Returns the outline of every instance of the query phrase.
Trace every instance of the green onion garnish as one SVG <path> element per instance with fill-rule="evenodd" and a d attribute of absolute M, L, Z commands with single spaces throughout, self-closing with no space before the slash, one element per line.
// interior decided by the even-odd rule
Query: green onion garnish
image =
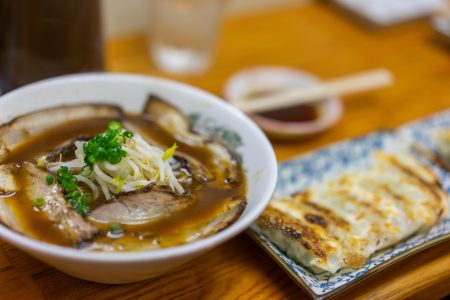
<path fill-rule="evenodd" d="M 92 194 L 85 192 L 86 193 L 81 192 L 78 188 L 78 180 L 70 171 L 67 166 L 62 166 L 56 171 L 57 178 L 64 193 L 66 199 L 77 212 L 78 213 L 83 216 L 87 214 L 91 209 L 89 204 L 93 199 Z"/>
<path fill-rule="evenodd" d="M 116 121 L 110 121 L 108 124 L 108 129 L 111 130 L 118 130 L 122 129 L 122 126 L 120 122 Z"/>
<path fill-rule="evenodd" d="M 83 144 L 84 161 L 91 169 L 95 163 L 108 162 L 112 164 L 117 164 L 127 155 L 126 151 L 122 150 L 122 145 L 125 141 L 126 138 L 131 138 L 134 134 L 130 131 L 127 130 L 123 131 L 121 122 L 115 121 L 111 121 L 108 125 L 108 129 L 103 133 L 96 135 L 94 138 Z"/>
<path fill-rule="evenodd" d="M 41 197 L 37 198 L 36 198 L 34 202 L 34 206 L 40 209 L 41 208 L 46 204 L 46 203 L 45 199 Z"/>
<path fill-rule="evenodd" d="M 123 233 L 123 227 L 119 224 L 116 223 L 112 224 L 109 231 L 114 234 L 119 234 Z"/>
<path fill-rule="evenodd" d="M 54 177 L 52 175 L 48 175 L 45 180 L 46 180 L 47 185 L 52 185 L 54 182 Z"/>

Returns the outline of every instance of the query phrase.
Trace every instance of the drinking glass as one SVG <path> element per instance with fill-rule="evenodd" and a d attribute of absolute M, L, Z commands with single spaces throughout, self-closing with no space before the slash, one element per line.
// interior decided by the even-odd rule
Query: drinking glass
<path fill-rule="evenodd" d="M 222 18 L 224 7 L 224 0 L 155 0 L 153 3 L 153 13 L 150 49 L 150 54 L 153 59 L 154 63 L 159 69 L 168 73 L 183 75 L 191 75 L 203 73 L 210 67 Z"/>

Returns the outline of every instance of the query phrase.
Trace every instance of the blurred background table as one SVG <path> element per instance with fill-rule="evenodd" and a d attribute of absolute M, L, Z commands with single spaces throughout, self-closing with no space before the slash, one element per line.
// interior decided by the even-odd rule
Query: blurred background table
<path fill-rule="evenodd" d="M 356 136 L 381 128 L 391 127 L 450 107 L 450 69 L 449 50 L 437 39 L 428 22 L 424 20 L 378 31 L 366 30 L 323 2 L 318 2 L 287 10 L 252 16 L 230 18 L 226 22 L 214 65 L 207 74 L 197 77 L 171 77 L 201 88 L 220 96 L 224 83 L 231 74 L 242 68 L 258 65 L 285 65 L 307 70 L 325 79 L 378 67 L 390 68 L 397 80 L 392 88 L 345 98 L 345 115 L 338 125 L 324 134 L 303 142 L 284 144 L 274 143 L 277 156 L 280 161 L 338 140 Z M 82 281 L 59 272 L 0 241 L 0 299 L 75 299 L 79 298 L 96 299 L 165 299 L 169 298 L 194 299 L 305 299 L 309 297 L 244 233 L 200 257 L 158 278 L 138 283 L 112 286 Z M 436 246 L 395 265 L 365 281 L 341 298 L 401 299 L 407 297 L 434 299 L 450 294 L 450 241 Z M 106 46 L 107 70 L 166 76 L 157 71 L 149 59 L 144 36 L 132 36 L 108 41 Z"/>

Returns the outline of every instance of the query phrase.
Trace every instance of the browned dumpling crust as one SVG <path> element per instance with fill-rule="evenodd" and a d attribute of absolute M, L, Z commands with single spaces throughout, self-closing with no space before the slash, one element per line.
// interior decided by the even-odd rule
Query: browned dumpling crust
<path fill-rule="evenodd" d="M 421 230 L 427 230 L 448 214 L 448 196 L 442 188 L 438 178 L 429 167 L 422 164 L 410 154 L 395 155 L 379 151 L 374 153 L 373 166 L 367 170 L 345 174 L 336 179 L 311 188 L 304 192 L 287 197 L 275 197 L 257 222 L 258 229 L 296 261 L 308 267 L 316 267 L 333 273 L 342 268 L 359 268 L 376 251 L 390 246 Z"/>

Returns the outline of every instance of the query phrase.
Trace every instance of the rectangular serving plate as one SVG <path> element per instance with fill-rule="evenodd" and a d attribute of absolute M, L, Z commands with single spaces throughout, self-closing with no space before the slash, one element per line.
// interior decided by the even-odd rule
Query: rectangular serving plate
<path fill-rule="evenodd" d="M 427 136 L 430 129 L 434 130 L 438 128 L 450 128 L 450 111 L 423 120 L 408 124 L 393 132 L 385 131 L 380 131 L 361 137 L 337 143 L 311 153 L 306 154 L 284 162 L 279 165 L 279 177 L 275 195 L 287 195 L 336 177 L 345 172 L 367 167 L 372 162 L 369 158 L 374 150 L 381 149 L 388 151 L 397 150 L 398 145 L 406 144 L 417 136 Z M 313 270 L 297 263 L 291 259 L 253 226 L 247 232 L 284 270 L 296 283 L 315 299 L 325 299 L 347 290 L 363 280 L 395 263 L 423 250 L 439 243 L 450 239 L 450 217 L 438 223 L 425 234 L 416 234 L 392 247 L 380 251 L 374 254 L 364 266 L 355 270 L 351 269 L 339 270 L 335 275 L 322 271 Z M 427 162 L 440 178 L 445 190 L 450 194 L 450 174 L 440 167 L 428 161 Z M 425 140 L 416 138 L 418 143 L 424 144 Z"/>

